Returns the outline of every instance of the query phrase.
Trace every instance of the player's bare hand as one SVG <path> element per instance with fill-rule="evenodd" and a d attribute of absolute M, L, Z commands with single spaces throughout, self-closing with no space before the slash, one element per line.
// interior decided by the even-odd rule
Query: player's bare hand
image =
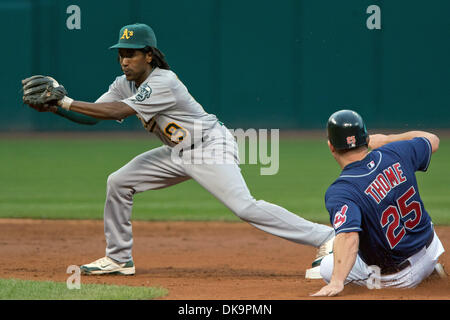
<path fill-rule="evenodd" d="M 325 286 L 317 292 L 316 293 L 311 295 L 312 296 L 318 297 L 323 296 L 335 296 L 341 292 L 342 292 L 344 288 L 344 284 L 341 282 L 330 282 L 329 284 Z"/>
<path fill-rule="evenodd" d="M 387 143 L 388 143 L 387 136 L 388 135 L 380 134 L 372 134 L 374 135 L 370 135 L 369 148 L 373 150 L 374 149 L 381 147 Z"/>

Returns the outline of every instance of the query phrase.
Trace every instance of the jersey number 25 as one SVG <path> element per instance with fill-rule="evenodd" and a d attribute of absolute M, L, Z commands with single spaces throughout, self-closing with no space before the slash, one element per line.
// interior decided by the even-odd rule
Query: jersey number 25
<path fill-rule="evenodd" d="M 416 191 L 412 185 L 404 194 L 397 199 L 397 206 L 390 206 L 383 211 L 381 218 L 381 224 L 383 228 L 387 225 L 386 237 L 392 250 L 398 244 L 406 233 L 405 229 L 411 230 L 417 226 L 421 219 L 422 213 L 421 207 L 419 201 L 412 201 L 407 205 L 408 200 L 415 195 Z M 404 218 L 413 211 L 415 214 L 405 221 Z"/>

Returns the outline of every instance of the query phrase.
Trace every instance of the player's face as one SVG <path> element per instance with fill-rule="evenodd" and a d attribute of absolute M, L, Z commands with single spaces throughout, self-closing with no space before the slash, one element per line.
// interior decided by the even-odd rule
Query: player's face
<path fill-rule="evenodd" d="M 134 81 L 145 80 L 146 76 L 151 68 L 149 64 L 151 57 L 141 51 L 133 49 L 127 49 L 121 48 L 118 52 L 119 58 L 119 62 L 127 80 Z"/>

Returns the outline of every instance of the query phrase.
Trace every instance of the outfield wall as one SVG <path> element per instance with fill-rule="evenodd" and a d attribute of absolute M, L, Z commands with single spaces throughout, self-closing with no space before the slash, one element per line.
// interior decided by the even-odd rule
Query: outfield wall
<path fill-rule="evenodd" d="M 121 72 L 114 51 L 106 49 L 117 41 L 119 29 L 126 24 L 141 22 L 151 25 L 156 32 L 159 48 L 165 53 L 171 67 L 208 112 L 215 114 L 231 128 L 246 127 L 297 129 L 322 128 L 330 114 L 341 107 L 353 108 L 364 116 L 369 127 L 398 128 L 450 128 L 450 0 L 393 0 L 389 1 L 373 0 L 318 1 L 310 0 L 126 0 L 91 1 L 84 0 L 0 0 L 0 23 L 3 39 L 0 54 L 3 67 L 0 85 L 1 131 L 94 130 L 141 129 L 141 123 L 132 117 L 121 125 L 111 120 L 92 127 L 78 125 L 50 114 L 42 114 L 21 105 L 20 80 L 33 74 L 50 74 L 66 87 L 71 97 L 93 102 Z M 370 5 L 377 5 L 380 11 L 372 11 Z"/>

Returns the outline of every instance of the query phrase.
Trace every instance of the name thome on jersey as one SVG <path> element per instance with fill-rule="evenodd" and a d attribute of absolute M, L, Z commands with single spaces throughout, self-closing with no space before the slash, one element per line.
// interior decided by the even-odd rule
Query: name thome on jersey
<path fill-rule="evenodd" d="M 378 174 L 376 178 L 372 181 L 366 189 L 364 193 L 368 195 L 378 204 L 387 196 L 389 192 L 399 185 L 407 181 L 407 178 L 403 175 L 403 171 L 399 162 L 398 162 L 383 170 L 383 172 Z"/>

